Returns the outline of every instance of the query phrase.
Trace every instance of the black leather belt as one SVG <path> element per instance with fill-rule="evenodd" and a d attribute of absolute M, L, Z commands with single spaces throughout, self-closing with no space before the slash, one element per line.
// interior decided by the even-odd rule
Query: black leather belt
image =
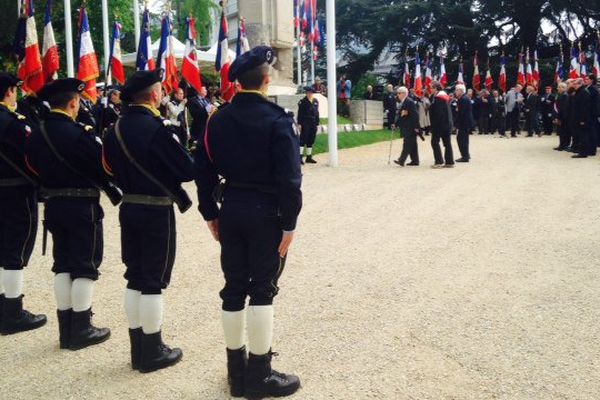
<path fill-rule="evenodd" d="M 100 194 L 99 190 L 94 188 L 57 188 L 59 189 L 51 188 L 44 188 L 43 193 L 49 198 L 65 197 L 76 198 L 99 198 Z"/>
<path fill-rule="evenodd" d="M 124 194 L 123 197 L 122 203 L 127 204 L 145 205 L 156 206 L 173 206 L 173 201 L 169 197 L 165 196 L 157 196 L 134 194 Z"/>
<path fill-rule="evenodd" d="M 239 189 L 254 190 L 265 193 L 272 194 L 277 194 L 278 190 L 273 186 L 256 184 L 248 183 L 236 182 L 226 181 L 226 186 L 229 187 Z"/>
<path fill-rule="evenodd" d="M 0 179 L 0 187 L 13 187 L 29 185 L 30 184 L 25 178 L 19 177 L 15 177 L 17 178 L 12 178 Z"/>

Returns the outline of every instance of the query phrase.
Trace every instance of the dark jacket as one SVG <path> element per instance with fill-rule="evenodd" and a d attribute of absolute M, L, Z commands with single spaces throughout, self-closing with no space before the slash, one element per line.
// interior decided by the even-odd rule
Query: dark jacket
<path fill-rule="evenodd" d="M 298 104 L 298 115 L 297 120 L 299 125 L 303 126 L 307 125 L 315 127 L 319 125 L 320 120 L 319 111 L 319 101 L 314 97 L 312 103 L 307 97 L 303 97 Z"/>
<path fill-rule="evenodd" d="M 419 128 L 419 116 L 417 108 L 416 102 L 409 97 L 407 97 L 401 105 L 398 111 L 396 121 L 396 125 L 399 127 L 403 137 L 410 135 L 416 135 Z M 407 115 L 402 116 L 403 111 L 407 111 Z"/>
<path fill-rule="evenodd" d="M 4 105 L 0 105 L 0 152 L 11 161 L 8 163 L 0 157 L 0 179 L 6 179 L 21 178 L 24 174 L 32 178 L 35 176 L 27 169 L 25 161 L 25 145 L 26 137 L 30 134 L 31 129 L 26 123 L 26 117 L 20 114 L 10 111 Z M 15 191 L 13 187 L 0 187 L 0 197 Z M 12 166 L 10 164 L 15 165 L 19 171 Z M 33 189 L 32 185 L 29 189 Z"/>
<path fill-rule="evenodd" d="M 540 109 L 540 97 L 535 93 L 533 92 L 528 95 L 526 100 L 525 103 L 525 112 L 529 115 L 533 116 L 538 114 Z"/>
<path fill-rule="evenodd" d="M 572 129 L 583 130 L 588 130 L 592 119 L 592 108 L 590 91 L 582 86 L 576 91 L 575 95 L 571 98 L 570 126 Z"/>
<path fill-rule="evenodd" d="M 393 113 L 396 111 L 396 96 L 392 93 L 388 93 L 384 96 L 383 107 L 384 105 L 384 110 L 388 110 Z"/>
<path fill-rule="evenodd" d="M 219 217 L 219 209 L 212 195 L 221 175 L 232 185 L 259 186 L 272 188 L 273 192 L 253 191 L 256 196 L 261 196 L 261 201 L 275 204 L 279 210 L 281 229 L 287 231 L 294 230 L 302 205 L 301 183 L 302 179 L 298 138 L 293 119 L 286 111 L 259 94 L 241 91 L 233 98 L 232 103 L 212 115 L 207 125 L 205 145 L 196 147 L 196 182 L 198 189 L 199 209 L 205 220 L 210 221 Z"/>
<path fill-rule="evenodd" d="M 190 136 L 195 140 L 199 141 L 203 141 L 204 133 L 209 114 L 207 110 L 207 106 L 209 106 L 208 100 L 197 95 L 190 98 L 187 104 L 188 109 L 193 120 L 190 132 Z"/>
<path fill-rule="evenodd" d="M 429 111 L 431 123 L 431 128 L 432 134 L 441 136 L 450 135 L 453 127 L 453 123 L 452 112 L 450 106 L 450 98 L 445 92 L 441 92 L 433 98 Z"/>
<path fill-rule="evenodd" d="M 470 131 L 475 125 L 473 113 L 472 102 L 470 98 L 465 94 L 458 101 L 458 109 L 456 121 L 456 125 L 459 130 L 464 131 Z"/>

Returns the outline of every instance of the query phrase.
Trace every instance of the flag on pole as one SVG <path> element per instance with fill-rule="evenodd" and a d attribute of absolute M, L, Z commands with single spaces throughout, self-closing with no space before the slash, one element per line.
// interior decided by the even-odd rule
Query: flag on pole
<path fill-rule="evenodd" d="M 528 47 L 525 58 L 526 68 L 526 84 L 529 85 L 533 85 L 533 76 L 532 69 L 530 61 L 530 52 Z"/>
<path fill-rule="evenodd" d="M 507 89 L 507 83 L 506 64 L 506 60 L 504 52 L 503 51 L 500 61 L 501 66 L 500 70 L 499 81 L 499 88 L 503 91 L 501 92 L 506 93 Z"/>
<path fill-rule="evenodd" d="M 198 92 L 201 91 L 202 83 L 196 48 L 197 33 L 195 27 L 195 19 L 189 16 L 186 20 L 186 45 L 185 56 L 183 60 L 181 74 L 183 78 L 189 84 Z"/>
<path fill-rule="evenodd" d="M 89 22 L 85 6 L 82 6 L 80 10 L 79 25 L 79 59 L 77 75 L 77 79 L 78 79 L 86 83 L 84 94 L 91 101 L 95 102 L 97 98 L 96 79 L 99 75 L 99 67 L 91 36 Z"/>
<path fill-rule="evenodd" d="M 144 71 L 149 70 L 151 71 L 155 69 L 155 63 L 152 54 L 151 46 L 152 46 L 150 30 L 149 25 L 149 10 L 146 8 L 144 11 L 142 21 L 141 32 L 136 61 L 136 71 Z"/>
<path fill-rule="evenodd" d="M 42 50 L 43 68 L 45 80 L 50 81 L 57 79 L 60 66 L 60 61 L 58 47 L 56 43 L 51 20 L 52 8 L 52 0 L 47 0 L 44 27 L 44 32 Z"/>
<path fill-rule="evenodd" d="M 526 78 L 525 73 L 523 61 L 523 53 L 519 54 L 518 63 L 519 63 L 518 70 L 517 79 L 517 83 L 521 85 L 521 86 L 525 86 L 526 82 Z"/>
<path fill-rule="evenodd" d="M 39 46 L 35 18 L 35 13 L 32 0 L 25 0 L 22 7 L 23 14 L 21 17 L 17 27 L 17 36 L 15 39 L 15 51 L 19 59 L 18 76 L 23 82 L 22 88 L 25 92 L 29 93 L 33 92 L 37 93 L 45 84 L 42 61 Z"/>
<path fill-rule="evenodd" d="M 534 57 L 533 78 L 533 83 L 536 88 L 539 87 L 541 81 L 541 77 L 539 67 L 538 54 L 536 49 L 534 52 Z"/>
<path fill-rule="evenodd" d="M 164 71 L 162 80 L 162 84 L 167 94 L 170 94 L 173 90 L 178 88 L 179 84 L 178 76 L 178 72 L 174 50 L 171 19 L 170 19 L 169 15 L 164 15 L 161 26 L 161 39 L 157 56 L 158 68 Z"/>
<path fill-rule="evenodd" d="M 308 22 L 306 6 L 306 2 L 310 0 L 299 0 L 300 2 L 300 18 L 301 28 L 304 32 L 308 27 Z"/>
<path fill-rule="evenodd" d="M 415 58 L 416 69 L 415 70 L 415 78 L 414 87 L 415 93 L 417 97 L 422 97 L 423 95 L 423 80 L 421 72 L 421 67 L 420 58 L 418 53 L 418 49 L 417 47 L 417 52 Z"/>
<path fill-rule="evenodd" d="M 405 87 L 410 88 L 412 82 L 410 70 L 408 56 L 406 53 L 405 58 L 405 67 L 403 81 Z"/>
<path fill-rule="evenodd" d="M 457 84 L 461 84 L 463 85 L 465 84 L 464 79 L 464 66 L 461 58 L 459 66 L 459 68 L 457 80 Z"/>
<path fill-rule="evenodd" d="M 294 9 L 293 14 L 294 26 L 297 30 L 299 27 L 299 21 L 300 23 L 299 16 L 299 9 L 298 0 L 294 0 L 293 5 Z"/>
<path fill-rule="evenodd" d="M 486 70 L 485 86 L 488 91 L 490 91 L 493 89 L 494 81 L 491 72 L 489 64 L 489 60 L 488 62 L 487 71 Z"/>
<path fill-rule="evenodd" d="M 582 49 L 582 45 L 580 41 L 579 46 L 579 54 L 580 72 L 580 76 L 584 78 L 587 74 L 587 60 L 585 51 Z"/>
<path fill-rule="evenodd" d="M 113 27 L 113 32 L 110 52 L 109 67 L 107 70 L 115 80 L 117 82 L 122 85 L 125 83 L 125 76 L 124 67 L 122 61 L 122 56 L 120 43 L 121 37 L 121 32 L 122 26 L 119 22 L 115 21 Z"/>
<path fill-rule="evenodd" d="M 447 86 L 448 81 L 448 77 L 446 71 L 444 59 L 443 57 L 440 57 L 440 64 L 441 62 L 440 69 L 440 83 L 443 89 L 444 88 Z"/>
<path fill-rule="evenodd" d="M 479 63 L 478 56 L 477 52 L 475 52 L 474 61 L 474 69 L 472 81 L 473 89 L 478 93 L 481 89 L 481 77 L 479 69 Z"/>
<path fill-rule="evenodd" d="M 428 54 L 426 61 L 425 83 L 425 87 L 427 95 L 430 95 L 431 93 L 433 79 L 432 74 L 432 64 L 431 60 Z"/>
<path fill-rule="evenodd" d="M 220 71 L 224 65 L 229 62 L 228 57 L 228 26 L 226 17 L 223 10 L 221 13 L 221 22 L 219 32 L 218 44 L 216 57 L 215 66 L 216 71 Z"/>
<path fill-rule="evenodd" d="M 600 78 L 600 30 L 598 33 L 598 37 L 594 50 L 594 56 L 593 67 L 592 72 L 596 78 Z"/>
<path fill-rule="evenodd" d="M 244 18 L 240 18 L 238 29 L 238 37 L 236 51 L 236 57 L 238 57 L 246 52 L 250 51 L 250 47 L 247 35 L 245 20 Z"/>
<path fill-rule="evenodd" d="M 569 78 L 571 79 L 575 79 L 579 78 L 580 67 L 579 64 L 579 55 L 577 50 L 575 46 L 573 45 L 572 44 L 571 55 L 570 69 Z"/>

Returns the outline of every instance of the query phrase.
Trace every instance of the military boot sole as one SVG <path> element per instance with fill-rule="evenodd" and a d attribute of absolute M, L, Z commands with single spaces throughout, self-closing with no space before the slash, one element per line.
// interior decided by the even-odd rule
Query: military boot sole
<path fill-rule="evenodd" d="M 173 366 L 180 362 L 182 358 L 182 351 L 178 348 L 173 348 L 172 351 L 173 356 L 161 361 L 154 364 L 148 365 L 143 365 L 143 364 L 139 366 L 139 372 L 144 373 L 150 373 L 155 371 Z"/>
<path fill-rule="evenodd" d="M 246 399 L 251 400 L 258 400 L 266 398 L 275 397 L 275 398 L 282 397 L 286 397 L 291 395 L 297 392 L 301 386 L 300 381 L 297 377 L 293 382 L 286 386 L 275 388 L 270 388 L 270 390 L 260 390 L 246 389 L 245 395 Z"/>
<path fill-rule="evenodd" d="M 47 322 L 47 318 L 44 316 L 39 316 L 39 319 L 25 326 L 3 327 L 0 331 L 0 335 L 6 336 L 29 331 L 37 329 L 43 327 Z"/>
<path fill-rule="evenodd" d="M 107 328 L 103 328 L 107 330 L 107 333 L 103 335 L 92 338 L 82 342 L 77 342 L 73 343 L 72 337 L 69 344 L 68 349 L 72 351 L 76 351 L 81 350 L 88 347 L 100 344 L 106 341 L 111 337 L 111 331 Z"/>

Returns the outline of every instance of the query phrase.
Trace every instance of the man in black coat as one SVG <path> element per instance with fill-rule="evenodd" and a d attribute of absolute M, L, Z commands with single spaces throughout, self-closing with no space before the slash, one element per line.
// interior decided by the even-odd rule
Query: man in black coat
<path fill-rule="evenodd" d="M 506 133 L 506 109 L 504 97 L 496 90 L 494 90 L 491 97 L 490 104 L 492 104 L 491 133 L 493 134 L 497 132 L 504 137 Z"/>
<path fill-rule="evenodd" d="M 298 103 L 298 115 L 297 119 L 300 130 L 300 149 L 301 163 L 303 164 L 304 151 L 306 147 L 306 163 L 311 164 L 315 164 L 318 162 L 312 158 L 313 147 L 315 142 L 320 119 L 319 112 L 319 102 L 314 96 L 314 90 L 312 86 L 308 86 L 304 88 L 307 95 Z"/>
<path fill-rule="evenodd" d="M 572 99 L 571 116 L 571 125 L 573 129 L 577 130 L 578 142 L 576 149 L 577 154 L 572 156 L 572 158 L 585 158 L 595 154 L 595 144 L 591 137 L 592 133 L 591 129 L 592 115 L 592 104 L 590 92 L 584 86 L 582 77 L 574 80 L 573 85 L 575 92 Z"/>
<path fill-rule="evenodd" d="M 559 138 L 559 146 L 553 149 L 559 151 L 566 151 L 571 144 L 571 136 L 568 123 L 569 121 L 569 109 L 570 105 L 569 103 L 571 99 L 567 92 L 567 83 L 563 82 L 560 82 L 557 87 L 557 95 L 554 107 L 554 123 L 557 127 Z"/>
<path fill-rule="evenodd" d="M 432 135 L 431 144 L 434 154 L 435 163 L 433 168 L 453 168 L 454 164 L 453 153 L 451 141 L 451 133 L 453 125 L 452 113 L 450 107 L 450 97 L 442 89 L 440 82 L 433 82 L 431 88 L 433 95 L 431 105 L 429 110 L 431 122 L 431 129 Z M 440 146 L 440 139 L 442 140 L 445 150 L 443 157 Z"/>
<path fill-rule="evenodd" d="M 398 99 L 400 104 L 396 120 L 394 125 L 399 127 L 403 138 L 403 149 L 398 160 L 394 160 L 395 163 L 403 167 L 409 154 L 412 161 L 407 165 L 414 166 L 419 166 L 419 160 L 417 138 L 419 131 L 419 117 L 416 102 L 409 97 L 409 90 L 405 87 L 401 87 L 398 91 Z"/>
<path fill-rule="evenodd" d="M 591 109 L 591 120 L 590 124 L 591 134 L 590 136 L 591 140 L 589 148 L 591 155 L 596 155 L 596 147 L 600 147 L 600 93 L 597 84 L 597 79 L 594 74 L 590 74 L 584 78 L 584 84 L 590 93 Z"/>
<path fill-rule="evenodd" d="M 470 98 L 466 94 L 466 89 L 464 85 L 460 84 L 455 87 L 455 93 L 458 100 L 458 108 L 456 124 L 458 132 L 457 133 L 457 139 L 459 150 L 461 154 L 461 158 L 457 159 L 456 162 L 468 163 L 470 161 L 469 142 L 469 136 L 475 124 L 473 115 L 472 102 Z"/>
<path fill-rule="evenodd" d="M 557 97 L 552 93 L 552 86 L 546 86 L 544 96 L 543 94 L 541 98 L 541 108 L 543 127 L 545 135 L 551 135 L 553 130 L 553 126 L 554 108 Z"/>
<path fill-rule="evenodd" d="M 526 117 L 526 129 L 528 133 L 527 137 L 531 137 L 535 134 L 541 137 L 541 133 L 539 125 L 540 96 L 537 93 L 537 89 L 530 85 L 526 89 L 527 93 L 527 97 L 525 103 L 525 107 L 524 109 Z"/>
<path fill-rule="evenodd" d="M 396 111 L 397 101 L 393 86 L 389 83 L 387 86 L 387 92 L 384 96 L 383 107 L 384 105 L 384 112 L 386 116 L 386 124 L 387 128 L 391 130 L 395 120 L 396 116 Z"/>
<path fill-rule="evenodd" d="M 204 139 L 204 132 L 209 115 L 214 111 L 214 107 L 206 97 L 207 91 L 205 87 L 202 87 L 199 94 L 195 89 L 189 86 L 187 95 L 188 101 L 187 106 L 193 120 L 192 123 L 190 133 L 192 143 L 202 143 Z"/>

